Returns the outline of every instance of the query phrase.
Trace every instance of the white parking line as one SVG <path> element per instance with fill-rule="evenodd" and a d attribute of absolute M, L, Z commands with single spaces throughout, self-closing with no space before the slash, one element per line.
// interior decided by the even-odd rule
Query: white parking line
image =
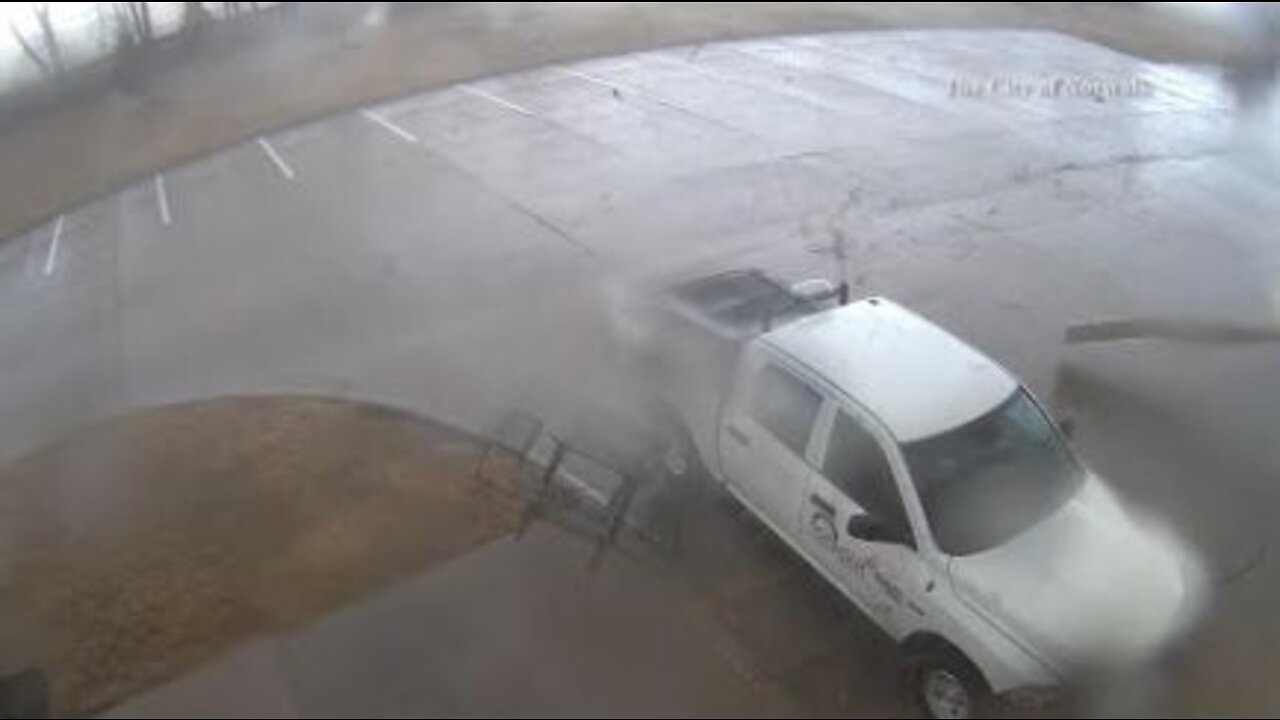
<path fill-rule="evenodd" d="M 49 249 L 44 266 L 44 275 L 47 277 L 51 275 L 54 269 L 56 263 L 59 246 L 60 238 L 62 234 L 65 216 L 59 215 L 53 229 Z"/>
<path fill-rule="evenodd" d="M 464 85 L 458 87 L 459 90 L 466 93 L 489 101 L 500 106 L 522 115 L 530 117 L 534 117 L 535 113 L 527 108 L 483 90 Z"/>
<path fill-rule="evenodd" d="M 650 92 L 638 89 L 626 84 L 604 79 L 594 75 L 579 71 L 557 68 L 556 71 L 566 76 L 596 85 L 615 93 L 623 93 L 646 97 L 659 104 L 679 111 L 683 113 L 692 112 Z"/>
<path fill-rule="evenodd" d="M 560 68 L 556 68 L 556 71 L 566 76 L 577 79 L 612 90 L 623 90 L 618 85 L 589 74 L 583 72 Z"/>
<path fill-rule="evenodd" d="M 361 111 L 363 116 L 404 140 L 413 144 L 418 144 L 419 140 L 417 136 L 405 129 L 378 114 L 366 109 Z"/>
<path fill-rule="evenodd" d="M 161 221 L 163 225 L 167 226 L 171 224 L 172 220 L 170 212 L 165 182 L 163 174 L 157 174 L 155 177 L 155 188 Z"/>
<path fill-rule="evenodd" d="M 265 138 L 259 137 L 257 141 L 259 145 L 285 178 L 291 180 L 295 179 L 295 174 L 293 170 L 283 159 L 269 142 Z"/>

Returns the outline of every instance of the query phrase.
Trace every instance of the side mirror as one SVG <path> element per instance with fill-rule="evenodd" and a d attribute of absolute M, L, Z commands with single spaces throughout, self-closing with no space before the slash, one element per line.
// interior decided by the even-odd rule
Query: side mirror
<path fill-rule="evenodd" d="M 814 278 L 798 282 L 790 286 L 789 291 L 790 295 L 798 300 L 813 303 L 819 303 L 834 300 L 840 305 L 846 305 L 849 301 L 850 290 L 847 282 L 842 282 L 836 285 L 823 278 Z"/>
<path fill-rule="evenodd" d="M 812 301 L 820 301 L 835 296 L 836 288 L 830 281 L 823 278 L 813 278 L 798 282 L 790 286 L 789 291 L 791 295 L 801 300 Z"/>
<path fill-rule="evenodd" d="M 1076 423 L 1074 417 L 1067 416 L 1058 419 L 1057 423 L 1063 435 L 1069 439 L 1073 439 L 1076 432 Z"/>
<path fill-rule="evenodd" d="M 906 544 L 905 540 L 897 529 L 865 513 L 858 513 L 850 516 L 846 528 L 846 532 L 850 537 L 867 542 Z"/>

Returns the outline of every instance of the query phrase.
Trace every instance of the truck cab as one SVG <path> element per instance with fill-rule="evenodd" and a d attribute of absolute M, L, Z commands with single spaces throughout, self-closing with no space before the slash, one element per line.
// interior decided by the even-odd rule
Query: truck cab
<path fill-rule="evenodd" d="M 1032 394 L 998 364 L 928 320 L 884 298 L 868 298 L 832 308 L 790 308 L 784 324 L 763 323 L 755 333 L 731 327 L 698 344 L 686 337 L 665 362 L 664 373 L 685 378 L 673 397 L 704 466 L 735 498 L 905 649 L 912 665 L 913 691 L 932 717 L 968 717 L 994 696 L 1025 706 L 1040 704 L 1077 673 L 1149 659 L 1180 636 L 1203 604 L 1203 573 L 1177 539 L 1136 519 L 1098 476 L 1083 463 Z M 684 309 L 682 323 L 714 332 L 713 315 Z"/>

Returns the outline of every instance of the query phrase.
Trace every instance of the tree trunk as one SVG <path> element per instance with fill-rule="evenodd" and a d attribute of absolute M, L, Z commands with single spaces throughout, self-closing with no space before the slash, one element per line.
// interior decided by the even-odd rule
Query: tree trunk
<path fill-rule="evenodd" d="M 50 12 L 48 4 L 38 4 L 32 9 L 40 26 L 48 57 L 48 62 L 55 75 L 61 75 L 65 70 L 62 54 L 50 17 Z"/>

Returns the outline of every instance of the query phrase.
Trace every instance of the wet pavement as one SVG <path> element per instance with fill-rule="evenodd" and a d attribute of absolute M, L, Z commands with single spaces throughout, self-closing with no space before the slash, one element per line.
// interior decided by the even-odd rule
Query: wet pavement
<path fill-rule="evenodd" d="M 1280 310 L 1274 118 L 1240 118 L 1218 77 L 1203 69 L 1144 62 L 1064 36 L 1030 32 L 937 31 L 778 38 L 644 53 L 488 79 L 349 113 L 243 144 L 110 195 L 0 247 L 0 454 L 10 459 L 86 421 L 149 405 L 225 394 L 306 392 L 381 402 L 483 430 L 510 406 L 531 409 L 564 426 L 620 387 L 608 326 L 620 290 L 654 277 L 754 265 L 791 279 L 835 274 L 827 248 L 843 237 L 856 290 L 886 294 L 930 316 L 999 359 L 1045 397 L 1054 396 L 1064 367 L 1093 382 L 1068 384 L 1061 403 L 1078 407 L 1083 452 L 1125 492 L 1167 514 L 1202 546 L 1223 583 L 1195 677 L 1182 685 L 1175 710 L 1265 714 L 1280 708 L 1267 674 L 1280 628 L 1270 611 L 1280 599 L 1280 569 L 1267 551 L 1280 501 L 1272 481 L 1280 464 L 1272 439 L 1280 369 L 1273 345 L 1203 346 L 1147 341 L 1066 348 L 1062 332 L 1073 321 L 1152 315 L 1269 324 Z M 1061 89 L 1083 78 L 1103 78 L 1123 86 L 1096 97 Z M 686 689 L 669 711 L 730 712 Z M 500 711 L 502 697 L 480 706 L 429 706 L 441 712 Z M 403 711 L 431 711 L 411 692 Z M 874 701 L 844 712 L 876 712 Z"/>
<path fill-rule="evenodd" d="M 190 677 L 117 709 L 110 717 L 162 717 L 197 706 L 208 716 L 271 714 L 286 717 L 417 716 L 460 715 L 474 717 L 528 715 L 589 716 L 624 714 L 628 716 L 793 716 L 798 710 L 777 692 L 745 683 L 721 657 L 707 635 L 681 607 L 688 602 L 653 572 L 629 563 L 607 563 L 593 576 L 582 571 L 590 549 L 553 528 L 542 525 L 522 538 L 500 540 L 459 560 L 342 611 L 305 630 L 246 646 Z M 212 697 L 214 687 L 245 687 L 255 699 L 247 704 L 239 692 Z"/>

